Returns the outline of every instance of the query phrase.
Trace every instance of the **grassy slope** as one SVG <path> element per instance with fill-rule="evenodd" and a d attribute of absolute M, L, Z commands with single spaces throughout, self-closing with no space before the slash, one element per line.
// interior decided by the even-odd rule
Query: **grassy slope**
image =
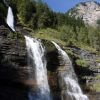
<path fill-rule="evenodd" d="M 70 43 L 70 39 L 69 41 L 65 41 L 61 39 L 61 37 L 62 33 L 54 29 L 48 28 L 46 29 L 38 29 L 40 30 L 33 31 L 30 33 L 32 37 L 38 38 L 41 39 L 45 39 L 50 41 L 54 41 L 64 47 L 65 46 L 72 45 Z M 96 49 L 89 46 L 85 44 L 77 42 L 73 40 L 71 40 L 72 44 L 82 49 L 82 50 L 86 50 L 90 52 L 96 52 Z"/>

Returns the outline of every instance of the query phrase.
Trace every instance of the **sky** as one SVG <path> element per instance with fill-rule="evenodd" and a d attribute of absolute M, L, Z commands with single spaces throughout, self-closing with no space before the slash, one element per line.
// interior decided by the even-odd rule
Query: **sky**
<path fill-rule="evenodd" d="M 96 1 L 100 3 L 100 0 L 44 0 L 44 2 L 46 2 L 49 6 L 52 10 L 53 8 L 53 11 L 65 13 L 66 12 L 71 8 L 73 7 L 80 2 L 92 1 Z"/>

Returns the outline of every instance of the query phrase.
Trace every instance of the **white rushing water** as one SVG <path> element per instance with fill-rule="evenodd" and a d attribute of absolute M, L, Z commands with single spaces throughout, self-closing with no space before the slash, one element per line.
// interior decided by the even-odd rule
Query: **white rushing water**
<path fill-rule="evenodd" d="M 47 71 L 46 66 L 47 63 L 44 56 L 45 52 L 45 50 L 42 45 L 41 43 L 42 42 L 36 39 L 32 38 L 31 38 L 27 36 L 25 36 L 27 49 L 28 55 L 28 59 L 29 57 L 28 61 L 28 65 L 32 67 L 33 67 L 33 68 L 35 71 L 35 78 L 37 86 L 38 92 L 39 94 L 37 98 L 36 96 L 35 99 L 31 99 L 35 97 L 30 96 L 31 98 L 28 100 L 51 100 L 50 97 L 50 91 L 48 83 L 47 75 Z"/>
<path fill-rule="evenodd" d="M 62 93 L 62 100 L 89 100 L 87 96 L 83 94 L 83 93 L 77 81 L 76 75 L 73 68 L 72 63 L 67 54 L 64 50 L 61 49 L 59 45 L 52 41 L 52 42 L 55 46 L 57 49 L 59 53 L 59 57 L 60 55 L 61 57 L 65 63 L 66 68 L 67 70 L 62 72 L 59 72 L 60 82 L 60 86 L 63 92 Z M 69 65 L 70 68 L 69 69 L 67 68 Z M 68 71 L 68 74 L 67 72 Z"/>
<path fill-rule="evenodd" d="M 5 1 L 7 0 L 3 0 L 4 4 L 6 4 L 8 6 L 7 2 Z"/>
<path fill-rule="evenodd" d="M 10 28 L 14 31 L 15 31 L 14 26 L 14 18 L 13 13 L 11 7 L 8 7 L 8 12 L 6 22 Z"/>

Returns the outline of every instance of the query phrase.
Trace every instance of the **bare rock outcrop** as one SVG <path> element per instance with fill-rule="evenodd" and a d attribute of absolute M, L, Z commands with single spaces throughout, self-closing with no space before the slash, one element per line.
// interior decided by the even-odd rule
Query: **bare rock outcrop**
<path fill-rule="evenodd" d="M 75 5 L 77 6 L 73 8 L 69 11 L 69 15 L 72 16 L 74 16 L 76 18 L 81 18 L 84 22 L 85 24 L 90 26 L 97 27 L 98 26 L 98 22 L 96 21 L 100 20 L 100 4 L 94 1 L 90 1 L 82 3 L 81 3 L 77 5 Z"/>

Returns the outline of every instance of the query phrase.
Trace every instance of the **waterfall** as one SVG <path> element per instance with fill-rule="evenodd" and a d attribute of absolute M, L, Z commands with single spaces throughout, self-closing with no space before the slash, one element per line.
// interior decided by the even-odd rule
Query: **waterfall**
<path fill-rule="evenodd" d="M 7 2 L 8 1 L 4 0 L 3 1 L 6 6 L 8 6 Z"/>
<path fill-rule="evenodd" d="M 7 4 L 6 1 L 7 0 L 3 0 L 4 4 Z"/>
<path fill-rule="evenodd" d="M 37 86 L 37 93 L 34 98 L 34 94 L 33 96 L 31 92 L 29 95 L 29 99 L 30 98 L 29 100 L 52 100 L 50 98 L 50 91 L 48 83 L 47 75 L 47 71 L 46 66 L 47 63 L 44 56 L 45 52 L 45 50 L 42 45 L 41 41 L 33 38 L 31 38 L 27 36 L 25 36 L 26 41 L 26 45 L 28 54 L 28 64 L 31 68 L 32 66 L 35 73 L 35 79 Z"/>
<path fill-rule="evenodd" d="M 13 13 L 11 7 L 8 7 L 8 12 L 6 22 L 10 28 L 14 31 L 15 31 L 14 26 L 14 18 Z"/>
<path fill-rule="evenodd" d="M 74 71 L 71 60 L 70 59 L 65 51 L 61 49 L 59 45 L 52 41 L 53 45 L 54 44 L 58 51 L 60 57 L 62 58 L 66 68 L 64 71 L 60 71 L 58 72 L 59 76 L 60 80 L 59 78 L 60 85 L 62 92 L 62 100 L 89 100 L 87 96 L 83 94 L 83 93 L 77 81 L 77 77 Z"/>

